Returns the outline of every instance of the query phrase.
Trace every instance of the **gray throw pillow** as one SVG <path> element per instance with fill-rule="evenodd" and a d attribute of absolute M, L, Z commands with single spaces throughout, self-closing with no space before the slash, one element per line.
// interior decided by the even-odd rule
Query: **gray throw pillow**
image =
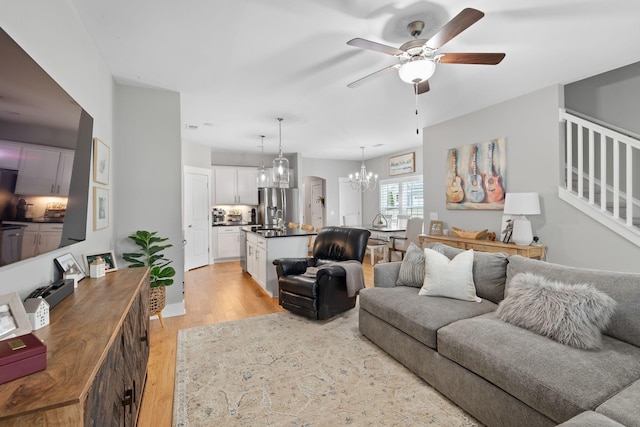
<path fill-rule="evenodd" d="M 508 262 L 506 253 L 494 253 L 478 251 L 474 251 L 473 274 L 473 278 L 476 288 L 476 293 L 478 297 L 488 300 L 497 304 L 504 298 L 507 266 Z M 433 243 L 428 247 L 445 255 L 451 259 L 465 250 L 438 243 Z"/>
<path fill-rule="evenodd" d="M 421 288 L 423 284 L 425 276 L 425 257 L 423 252 L 417 245 L 412 242 L 407 249 L 406 253 L 402 262 L 396 284 L 398 286 L 407 286 Z"/>
<path fill-rule="evenodd" d="M 615 311 L 616 301 L 590 284 L 568 284 L 550 280 L 532 273 L 520 273 L 512 278 L 506 297 L 499 305 L 496 314 L 501 320 L 532 331 L 569 346 L 584 349 L 596 349 L 601 347 L 602 338 L 601 333 L 607 326 Z"/>

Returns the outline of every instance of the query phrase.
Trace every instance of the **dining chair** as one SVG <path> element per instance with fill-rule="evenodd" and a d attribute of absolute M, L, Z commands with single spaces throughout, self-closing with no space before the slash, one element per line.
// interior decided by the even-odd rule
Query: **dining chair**
<path fill-rule="evenodd" d="M 343 215 L 343 226 L 352 226 L 357 225 L 359 224 L 358 215 L 354 214 Z"/>
<path fill-rule="evenodd" d="M 412 242 L 419 246 L 419 236 L 423 230 L 423 218 L 409 218 L 406 226 L 406 230 L 403 236 L 390 236 L 388 255 L 388 260 L 390 263 L 394 252 L 399 252 L 402 260 L 407 249 Z"/>
<path fill-rule="evenodd" d="M 406 230 L 407 224 L 410 217 L 410 215 L 397 215 L 397 220 L 398 228 L 400 228 Z"/>

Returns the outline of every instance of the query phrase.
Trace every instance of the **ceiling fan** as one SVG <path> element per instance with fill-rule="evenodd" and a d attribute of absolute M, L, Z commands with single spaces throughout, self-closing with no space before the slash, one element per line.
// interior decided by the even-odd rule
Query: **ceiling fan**
<path fill-rule="evenodd" d="M 372 79 L 390 71 L 397 70 L 399 75 L 402 80 L 413 85 L 416 95 L 429 91 L 429 79 L 435 71 L 436 63 L 496 65 L 505 57 L 505 53 L 438 53 L 438 49 L 483 17 L 484 13 L 476 9 L 466 8 L 446 24 L 434 35 L 428 40 L 418 39 L 424 28 L 424 21 L 413 21 L 406 27 L 415 39 L 407 42 L 397 48 L 360 38 L 355 38 L 347 42 L 348 45 L 379 52 L 398 57 L 399 63 L 382 69 L 348 84 L 349 88 L 355 88 Z"/>

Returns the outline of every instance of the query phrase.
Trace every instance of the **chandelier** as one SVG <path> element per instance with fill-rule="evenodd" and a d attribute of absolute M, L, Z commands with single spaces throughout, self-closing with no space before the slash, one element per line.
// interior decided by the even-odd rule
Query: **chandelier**
<path fill-rule="evenodd" d="M 375 190 L 378 178 L 378 175 L 371 172 L 367 172 L 366 167 L 364 161 L 364 146 L 361 147 L 362 153 L 362 162 L 361 166 L 360 171 L 349 175 L 349 179 L 352 189 L 360 191 Z"/>
<path fill-rule="evenodd" d="M 273 186 L 277 188 L 289 188 L 289 163 L 288 159 L 283 156 L 282 145 L 282 124 L 283 118 L 276 118 L 279 122 L 279 153 L 278 157 L 273 160 Z"/>
<path fill-rule="evenodd" d="M 257 183 L 258 187 L 266 187 L 267 185 L 267 176 L 265 167 L 264 162 L 264 135 L 260 135 L 261 139 L 262 139 L 261 144 L 261 165 L 257 170 Z"/>

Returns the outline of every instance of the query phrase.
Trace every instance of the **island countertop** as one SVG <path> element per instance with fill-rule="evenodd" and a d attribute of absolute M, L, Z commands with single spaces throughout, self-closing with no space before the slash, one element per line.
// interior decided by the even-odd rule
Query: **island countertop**
<path fill-rule="evenodd" d="M 299 229 L 286 228 L 282 230 L 278 229 L 264 229 L 260 226 L 246 226 L 241 228 L 243 231 L 251 233 L 267 238 L 292 237 L 310 236 L 317 235 L 317 232 L 313 230 L 310 231 Z"/>

